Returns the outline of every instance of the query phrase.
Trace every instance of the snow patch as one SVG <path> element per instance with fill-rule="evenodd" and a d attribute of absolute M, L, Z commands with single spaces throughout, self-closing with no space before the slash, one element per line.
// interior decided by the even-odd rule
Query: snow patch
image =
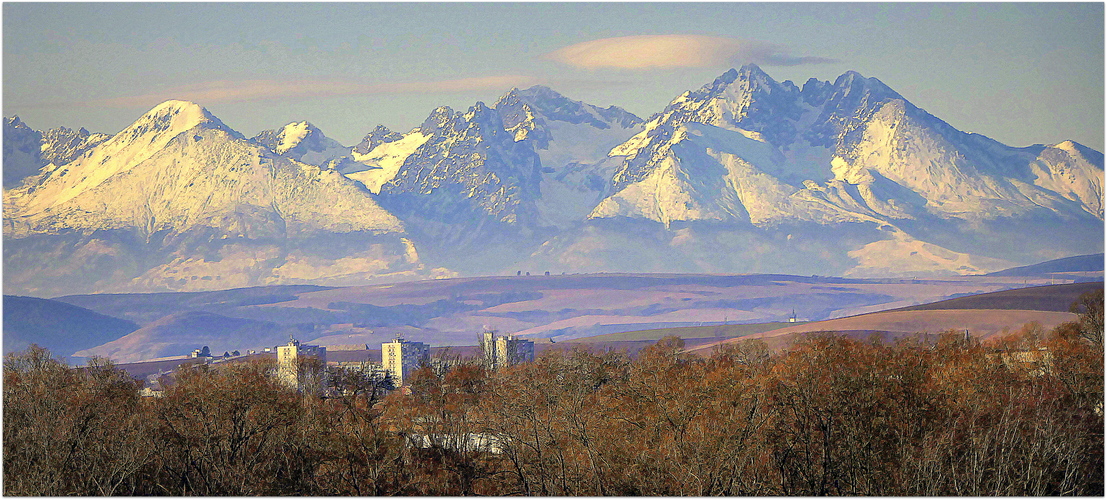
<path fill-rule="evenodd" d="M 411 132 L 399 140 L 382 144 L 365 154 L 354 152 L 352 156 L 354 160 L 365 165 L 368 169 L 344 175 L 361 183 L 374 194 L 380 194 L 381 187 L 395 177 L 407 158 L 423 145 L 431 139 L 432 135 L 419 132 Z"/>
<path fill-rule="evenodd" d="M 306 121 L 289 123 L 284 127 L 279 135 L 281 141 L 274 150 L 277 154 L 283 154 L 289 150 L 298 146 L 303 139 L 311 132 L 311 125 Z"/>
<path fill-rule="evenodd" d="M 890 238 L 870 243 L 847 253 L 850 257 L 857 260 L 858 265 L 843 275 L 847 277 L 934 277 L 983 274 L 1012 267 L 1016 264 L 1004 260 L 956 252 L 937 245 L 918 240 L 897 229 Z"/>

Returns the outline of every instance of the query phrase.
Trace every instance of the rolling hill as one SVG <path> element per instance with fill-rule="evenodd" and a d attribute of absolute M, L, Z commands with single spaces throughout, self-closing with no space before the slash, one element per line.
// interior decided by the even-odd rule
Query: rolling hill
<path fill-rule="evenodd" d="M 1071 304 L 1076 301 L 1081 294 L 1104 288 L 1104 283 L 1100 281 L 1030 287 L 955 298 L 937 302 L 895 309 L 891 311 L 953 310 L 968 309 L 1018 310 L 1068 312 Z"/>
<path fill-rule="evenodd" d="M 967 332 L 975 337 L 984 339 L 1016 331 L 1028 323 L 1037 322 L 1047 331 L 1064 322 L 1077 320 L 1077 315 L 1067 310 L 1081 293 L 1103 288 L 1104 282 L 1041 286 L 973 295 L 938 302 L 780 328 L 698 347 L 692 350 L 702 355 L 709 354 L 714 345 L 731 343 L 746 339 L 762 339 L 775 349 L 785 348 L 809 333 L 832 332 L 859 338 L 867 338 L 873 335 L 889 340 L 905 336 L 934 335 L 951 330 Z"/>
<path fill-rule="evenodd" d="M 90 357 L 95 355 L 107 357 L 117 362 L 133 362 L 187 354 L 194 349 L 209 346 L 213 355 L 227 351 L 254 349 L 259 350 L 286 342 L 291 335 L 301 336 L 311 331 L 310 327 L 306 329 L 280 325 L 269 322 L 227 317 L 204 312 L 191 311 L 169 315 L 110 342 L 73 353 L 74 357 Z"/>
<path fill-rule="evenodd" d="M 992 276 L 1039 276 L 1057 273 L 1079 273 L 1098 274 L 1098 278 L 1102 279 L 1104 268 L 1104 253 L 1084 255 L 1052 260 L 1036 264 L 1011 268 L 988 274 Z"/>
<path fill-rule="evenodd" d="M 57 356 L 68 356 L 78 350 L 90 348 L 116 339 L 138 329 L 137 323 L 59 301 L 30 297 L 3 295 L 3 353 L 22 350 L 34 343 L 46 348 Z"/>
<path fill-rule="evenodd" d="M 949 298 L 1022 287 L 1024 278 L 978 276 L 936 280 L 861 279 L 784 275 L 623 274 L 543 275 L 493 276 L 420 281 L 351 287 L 288 286 L 258 287 L 207 292 L 180 292 L 141 294 L 97 294 L 60 297 L 56 300 L 133 322 L 144 329 L 157 323 L 160 332 L 144 330 L 124 342 L 117 337 L 101 341 L 102 350 L 87 350 L 133 360 L 146 356 L 184 355 L 203 344 L 224 350 L 257 349 L 250 337 L 236 334 L 233 328 L 225 332 L 235 339 L 222 349 L 205 329 L 171 328 L 187 313 L 217 315 L 217 324 L 239 321 L 270 325 L 264 331 L 294 331 L 299 340 L 325 345 L 378 344 L 399 336 L 437 346 L 472 346 L 478 333 L 487 328 L 540 341 L 567 342 L 649 342 L 657 336 L 624 333 L 655 329 L 672 329 L 681 336 L 708 341 L 774 329 L 769 323 L 787 321 L 794 311 L 800 321 L 817 321 L 928 303 Z M 158 343 L 166 349 L 150 349 L 144 342 Z M 287 333 L 275 337 L 272 346 L 287 339 Z"/>

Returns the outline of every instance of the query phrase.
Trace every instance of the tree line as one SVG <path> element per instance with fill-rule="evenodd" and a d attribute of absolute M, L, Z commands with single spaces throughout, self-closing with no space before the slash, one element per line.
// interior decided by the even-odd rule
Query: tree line
<path fill-rule="evenodd" d="M 986 344 L 952 331 L 930 340 L 864 341 L 828 334 L 811 335 L 784 352 L 773 353 L 756 340 L 724 345 L 705 358 L 687 353 L 680 338 L 665 338 L 631 358 L 620 352 L 549 351 L 535 361 L 488 373 L 476 362 L 418 371 L 408 390 L 387 391 L 387 381 L 352 370 L 334 370 L 329 378 L 336 391 L 323 398 L 290 390 L 275 380 L 273 362 L 260 361 L 188 368 L 177 372 L 162 398 L 139 397 L 140 383 L 102 359 L 80 368 L 68 367 L 37 346 L 5 357 L 3 427 L 4 494 L 11 495 L 534 495 L 546 496 L 649 495 L 959 495 L 1104 495 L 1102 292 L 1077 303 L 1080 320 L 1047 332 L 1032 324 L 996 343 Z"/>

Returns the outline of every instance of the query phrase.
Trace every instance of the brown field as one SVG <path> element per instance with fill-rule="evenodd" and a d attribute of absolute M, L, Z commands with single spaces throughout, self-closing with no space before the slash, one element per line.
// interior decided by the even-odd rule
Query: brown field
<path fill-rule="evenodd" d="M 903 311 L 953 309 L 999 309 L 1067 312 L 1072 304 L 1081 294 L 1104 288 L 1104 282 L 1084 282 L 1076 283 L 1029 287 L 955 298 L 932 303 L 906 307 L 898 309 Z"/>
<path fill-rule="evenodd" d="M 869 338 L 875 334 L 885 340 L 908 336 L 936 335 L 946 331 L 967 331 L 974 337 L 985 339 L 1016 331 L 1028 323 L 1037 322 L 1047 331 L 1064 322 L 1077 320 L 1077 315 L 1069 312 L 986 309 L 964 309 L 957 310 L 889 311 L 809 323 L 804 325 L 792 326 L 708 344 L 691 349 L 701 354 L 709 354 L 715 345 L 757 338 L 765 340 L 770 347 L 776 349 L 785 348 L 808 333 L 821 332 L 835 332 L 857 338 Z"/>
<path fill-rule="evenodd" d="M 549 338 L 559 342 L 608 335 L 607 340 L 653 340 L 654 335 L 629 334 L 653 329 L 694 328 L 703 323 L 710 331 L 678 330 L 681 337 L 717 336 L 713 326 L 728 323 L 758 324 L 785 321 L 794 310 L 801 321 L 846 316 L 931 302 L 952 296 L 983 293 L 1025 286 L 1022 278 L 963 277 L 937 280 L 855 280 L 777 275 L 665 275 L 605 274 L 593 275 L 464 278 L 344 288 L 301 293 L 293 300 L 262 305 L 259 309 L 315 309 L 333 312 L 336 304 L 364 304 L 379 307 L 425 306 L 441 300 L 474 305 L 472 310 L 436 315 L 417 325 L 374 326 L 369 330 L 334 324 L 314 341 L 318 343 L 378 343 L 395 334 L 436 345 L 466 345 L 481 330 L 486 328 L 539 340 Z M 500 304 L 481 305 L 489 296 L 517 294 L 516 298 Z M 748 328 L 730 324 L 722 337 L 749 334 Z"/>
<path fill-rule="evenodd" d="M 363 344 L 378 345 L 398 336 L 436 346 L 474 346 L 478 334 L 485 329 L 522 336 L 540 342 L 590 342 L 652 341 L 669 334 L 687 339 L 704 338 L 712 342 L 781 328 L 794 311 L 800 322 L 841 318 L 955 298 L 955 309 L 964 309 L 966 301 L 994 300 L 965 297 L 999 290 L 1019 298 L 1013 306 L 1026 301 L 1022 294 L 1053 294 L 1052 303 L 1040 307 L 1055 311 L 1092 284 L 1033 288 L 1028 292 L 1013 290 L 1035 284 L 1034 278 L 974 276 L 926 280 L 866 279 L 781 275 L 593 274 L 519 277 L 500 276 L 450 279 L 328 289 L 313 287 L 277 287 L 184 294 L 133 294 L 65 297 L 61 299 L 99 313 L 133 320 L 143 328 L 87 354 L 107 355 L 124 362 L 183 354 L 207 344 L 217 351 L 260 349 L 284 342 L 291 333 L 302 341 L 324 345 Z M 215 337 L 203 333 L 214 328 L 160 328 L 158 335 L 150 336 L 151 328 L 173 318 L 190 317 L 184 313 L 205 313 L 219 319 L 205 326 L 225 325 Z M 934 327 L 906 326 L 906 330 Z"/>

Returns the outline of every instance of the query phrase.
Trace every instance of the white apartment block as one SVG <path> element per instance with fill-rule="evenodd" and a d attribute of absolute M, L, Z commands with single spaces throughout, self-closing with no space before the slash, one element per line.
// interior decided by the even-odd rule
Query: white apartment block
<path fill-rule="evenodd" d="M 520 363 L 534 361 L 534 343 L 529 340 L 518 338 L 513 335 L 506 335 L 496 338 L 494 332 L 483 332 L 480 338 L 480 344 L 485 368 L 489 370 L 495 370 Z"/>
<path fill-rule="evenodd" d="M 410 380 L 410 374 L 428 361 L 429 357 L 429 345 L 419 342 L 405 341 L 401 336 L 391 342 L 382 344 L 382 363 L 385 369 L 390 373 L 395 387 L 400 387 L 408 384 Z"/>
<path fill-rule="evenodd" d="M 294 339 L 290 339 L 289 344 L 277 347 L 277 369 L 278 379 L 287 386 L 300 391 L 322 393 L 325 386 L 326 347 L 322 346 L 302 344 Z M 318 362 L 305 362 L 311 357 Z"/>

